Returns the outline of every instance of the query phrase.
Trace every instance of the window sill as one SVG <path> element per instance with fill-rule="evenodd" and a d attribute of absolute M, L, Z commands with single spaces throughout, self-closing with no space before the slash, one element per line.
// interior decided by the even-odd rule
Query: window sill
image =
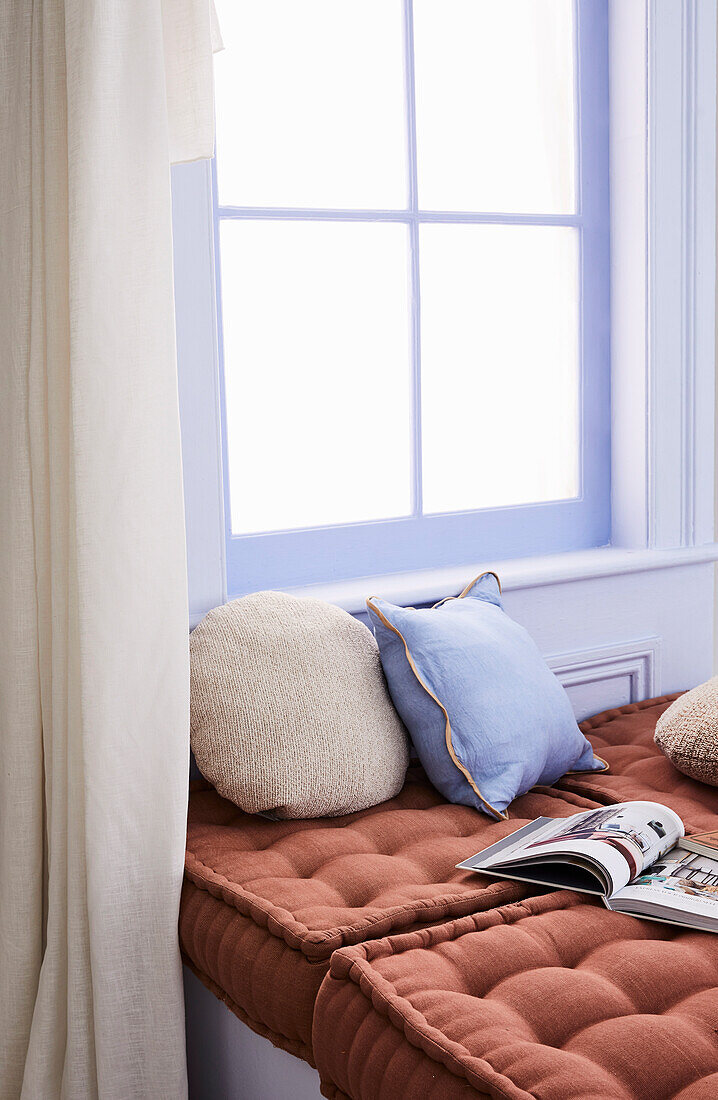
<path fill-rule="evenodd" d="M 498 561 L 439 569 L 381 575 L 327 584 L 308 585 L 287 589 L 292 595 L 316 597 L 335 604 L 353 614 L 364 610 L 366 597 L 378 595 L 400 605 L 412 605 L 432 603 L 461 591 L 472 577 L 486 570 L 495 570 L 500 577 L 503 590 L 508 591 L 648 571 L 708 563 L 718 560 L 718 542 L 697 547 L 655 550 L 608 547 L 529 558 Z"/>

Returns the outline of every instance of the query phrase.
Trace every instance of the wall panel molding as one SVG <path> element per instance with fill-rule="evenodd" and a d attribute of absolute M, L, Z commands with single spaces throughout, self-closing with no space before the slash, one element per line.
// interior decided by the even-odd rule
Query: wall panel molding
<path fill-rule="evenodd" d="M 660 656 L 661 640 L 657 636 L 637 640 L 579 650 L 569 653 L 553 655 L 546 658 L 548 664 L 564 687 L 582 685 L 605 680 L 619 675 L 629 677 L 632 684 L 632 703 L 654 695 L 660 680 Z"/>
<path fill-rule="evenodd" d="M 568 693 L 579 720 L 601 709 L 650 698 L 660 693 L 661 675 L 661 640 L 657 635 L 613 644 L 586 648 L 564 653 L 551 655 L 546 658 L 548 664 Z"/>

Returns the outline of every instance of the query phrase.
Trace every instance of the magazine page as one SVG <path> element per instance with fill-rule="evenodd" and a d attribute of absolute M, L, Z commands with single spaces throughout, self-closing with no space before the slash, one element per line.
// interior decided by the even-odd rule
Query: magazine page
<path fill-rule="evenodd" d="M 677 846 L 668 852 L 642 875 L 611 898 L 608 906 L 613 910 L 685 923 L 697 928 L 718 930 L 718 860 L 687 851 Z"/>
<path fill-rule="evenodd" d="M 588 868 L 576 857 L 568 855 L 559 860 L 531 858 L 533 842 L 540 843 L 550 839 L 559 832 L 565 830 L 568 822 L 576 819 L 557 819 L 541 817 L 523 826 L 518 830 L 473 856 L 457 864 L 457 868 L 559 888 L 567 888 L 606 895 L 611 891 L 608 876 L 602 867 L 592 865 Z"/>
<path fill-rule="evenodd" d="M 639 876 L 659 856 L 674 846 L 684 832 L 681 820 L 674 812 L 659 804 L 651 802 L 632 802 L 616 804 L 588 811 L 563 819 L 539 819 L 463 863 L 459 867 L 506 873 L 535 871 L 543 865 L 570 864 L 584 867 L 600 878 L 606 894 L 611 895 Z M 555 882 L 555 870 L 551 878 L 546 874 L 539 880 L 534 872 L 531 879 L 558 885 L 572 885 L 566 877 Z"/>
<path fill-rule="evenodd" d="M 573 821 L 574 817 L 567 819 L 558 819 L 541 817 L 532 821 L 480 852 L 456 865 L 460 869 L 477 870 L 509 862 L 526 850 L 530 842 L 551 837 L 568 821 Z"/>
<path fill-rule="evenodd" d="M 684 831 L 680 818 L 668 808 L 654 802 L 631 802 L 608 806 L 566 819 L 564 828 L 549 838 L 535 840 L 528 845 L 522 858 L 533 855 L 542 858 L 572 853 L 589 858 L 603 866 L 610 876 L 612 894 L 626 886 L 664 853 L 674 846 Z"/>

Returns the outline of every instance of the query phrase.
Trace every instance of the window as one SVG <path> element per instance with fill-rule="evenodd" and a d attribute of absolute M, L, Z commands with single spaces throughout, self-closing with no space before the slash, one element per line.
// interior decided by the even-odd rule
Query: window
<path fill-rule="evenodd" d="M 607 14 L 605 0 L 225 0 L 218 7 L 227 49 L 217 57 L 217 155 L 215 169 L 215 250 L 222 385 L 228 588 L 230 593 L 602 545 L 609 533 L 609 386 Z"/>

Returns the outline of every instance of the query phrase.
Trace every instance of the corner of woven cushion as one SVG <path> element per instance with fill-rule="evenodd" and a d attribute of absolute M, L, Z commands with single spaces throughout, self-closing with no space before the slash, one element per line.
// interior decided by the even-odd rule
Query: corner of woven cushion
<path fill-rule="evenodd" d="M 351 948 L 341 948 L 333 952 L 330 959 L 329 974 L 330 976 L 339 980 L 344 980 L 350 977 L 355 960 L 354 953 L 360 948 L 355 947 Z"/>
<path fill-rule="evenodd" d="M 275 905 L 268 900 L 249 893 L 241 887 L 202 862 L 190 849 L 185 852 L 185 878 L 197 888 L 210 894 L 269 932 L 278 939 L 282 939 L 290 948 L 310 954 L 314 935 L 304 924 L 296 920 L 290 912 Z"/>
<path fill-rule="evenodd" d="M 358 981 L 363 966 L 371 967 L 377 960 L 402 953 L 406 948 L 423 948 L 433 946 L 435 941 L 434 934 L 437 929 L 445 930 L 461 921 L 471 921 L 473 915 L 469 914 L 452 920 L 446 920 L 442 923 L 414 929 L 408 932 L 391 932 L 386 936 L 351 945 L 347 945 L 332 953 L 329 972 L 332 976 L 339 979 L 351 978 Z"/>
<path fill-rule="evenodd" d="M 530 1095 L 523 1090 L 518 1091 L 509 1077 L 482 1058 L 473 1057 L 463 1043 L 451 1040 L 428 1021 L 424 1013 L 398 991 L 393 983 L 374 970 L 365 958 L 345 958 L 351 964 L 347 970 L 334 971 L 336 954 L 332 960 L 329 974 L 323 979 L 348 979 L 354 982 L 364 998 L 376 1013 L 385 1020 L 413 1046 L 424 1051 L 427 1056 L 459 1079 L 463 1079 L 483 1094 L 485 1089 L 497 1097 L 514 1100 L 531 1100 Z"/>

